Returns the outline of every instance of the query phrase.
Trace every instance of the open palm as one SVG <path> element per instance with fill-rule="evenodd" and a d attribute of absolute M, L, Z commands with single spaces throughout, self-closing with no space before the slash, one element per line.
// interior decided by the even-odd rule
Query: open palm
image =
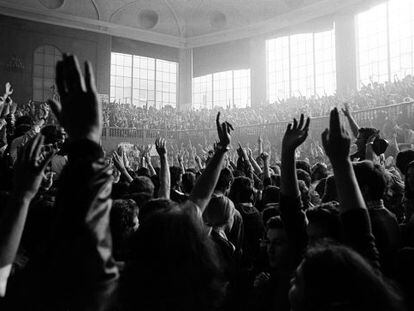
<path fill-rule="evenodd" d="M 308 117 L 305 122 L 303 113 L 300 118 L 299 122 L 294 118 L 293 124 L 289 123 L 283 139 L 282 146 L 285 150 L 294 150 L 303 143 L 307 139 L 310 121 Z"/>

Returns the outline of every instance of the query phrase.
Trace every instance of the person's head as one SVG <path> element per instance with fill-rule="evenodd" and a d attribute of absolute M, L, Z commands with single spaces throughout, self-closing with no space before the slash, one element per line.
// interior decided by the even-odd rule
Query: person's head
<path fill-rule="evenodd" d="M 311 178 L 310 176 L 305 170 L 301 169 L 297 169 L 296 171 L 298 180 L 302 180 L 306 185 L 309 188 L 311 184 Z"/>
<path fill-rule="evenodd" d="M 110 216 L 110 225 L 113 243 L 113 249 L 115 256 L 117 260 L 123 259 L 123 254 L 126 250 L 126 245 L 125 244 L 131 235 L 138 227 L 138 207 L 133 200 L 126 200 L 120 199 L 118 200 L 114 200 L 112 206 Z"/>
<path fill-rule="evenodd" d="M 358 152 L 364 153 L 365 154 L 366 145 L 368 140 L 372 135 L 380 133 L 379 132 L 377 129 L 373 128 L 359 128 L 358 133 L 358 135 L 355 143 L 358 149 Z"/>
<path fill-rule="evenodd" d="M 326 179 L 324 193 L 322 198 L 322 202 L 324 203 L 334 201 L 338 201 L 337 191 L 336 186 L 335 180 L 333 174 Z"/>
<path fill-rule="evenodd" d="M 241 203 L 252 203 L 254 200 L 254 191 L 253 184 L 252 180 L 246 177 L 237 177 L 236 179 L 235 177 L 233 184 L 232 184 L 229 196 L 234 203 L 236 204 Z"/>
<path fill-rule="evenodd" d="M 136 173 L 138 176 L 147 177 L 149 178 L 150 176 L 150 172 L 148 168 L 144 167 L 140 167 L 136 172 Z"/>
<path fill-rule="evenodd" d="M 181 168 L 176 166 L 172 166 L 171 168 L 170 166 L 171 187 L 172 188 L 176 188 L 181 187 L 182 179 L 182 170 Z"/>
<path fill-rule="evenodd" d="M 41 129 L 41 133 L 45 138 L 44 143 L 45 145 L 50 144 L 54 144 L 64 139 L 62 133 L 57 126 L 53 125 L 47 125 Z"/>
<path fill-rule="evenodd" d="M 16 128 L 23 125 L 31 127 L 30 126 L 32 125 L 33 121 L 31 117 L 27 115 L 25 115 L 16 119 L 15 124 L 15 126 Z"/>
<path fill-rule="evenodd" d="M 342 241 L 342 226 L 341 221 L 339 215 L 339 208 L 337 203 L 333 202 L 322 204 L 311 208 L 306 211 L 306 216 L 309 222 L 307 228 L 306 228 L 310 243 L 323 239 L 331 239 L 340 242 Z"/>
<path fill-rule="evenodd" d="M 384 169 L 379 165 L 375 164 L 371 161 L 365 161 L 357 162 L 353 163 L 354 172 L 358 182 L 360 188 L 366 202 L 372 201 L 376 201 L 384 198 L 384 196 L 387 184 L 387 180 Z"/>
<path fill-rule="evenodd" d="M 182 207 L 171 200 L 152 200 L 147 205 L 151 204 L 153 212 L 149 214 L 140 225 L 137 231 L 132 234 L 130 247 L 131 251 L 130 260 L 126 263 L 124 273 L 121 281 L 120 292 L 122 299 L 128 310 L 140 309 L 151 310 L 211 310 L 221 293 L 222 288 L 219 284 L 220 269 L 214 246 L 201 219 L 195 211 L 195 207 Z"/>
<path fill-rule="evenodd" d="M 311 173 L 311 167 L 309 163 L 309 162 L 302 160 L 297 160 L 296 163 L 296 168 L 299 169 L 303 170 L 310 175 Z"/>
<path fill-rule="evenodd" d="M 218 196 L 213 196 L 210 201 L 203 213 L 203 219 L 206 225 L 215 228 L 227 228 L 231 229 L 234 219 L 235 208 L 233 203 L 230 199 L 223 195 Z"/>
<path fill-rule="evenodd" d="M 271 218 L 266 222 L 266 249 L 268 257 L 269 262 L 269 266 L 273 269 L 282 269 L 287 265 L 289 261 L 288 259 L 289 255 L 288 251 L 289 243 L 287 234 L 282 220 L 279 215 Z"/>
<path fill-rule="evenodd" d="M 328 177 L 328 170 L 326 164 L 322 163 L 323 162 L 319 162 L 312 166 L 311 173 L 311 178 L 312 182 L 318 181 Z"/>
<path fill-rule="evenodd" d="M 234 179 L 233 174 L 230 169 L 226 168 L 225 168 L 221 170 L 220 175 L 215 188 L 215 192 L 219 192 L 225 194 L 229 193 L 227 192 L 229 191 Z"/>
<path fill-rule="evenodd" d="M 120 199 L 124 198 L 129 192 L 129 185 L 125 182 L 117 182 L 112 185 L 112 190 L 111 197 L 113 200 Z"/>
<path fill-rule="evenodd" d="M 407 166 L 405 174 L 405 196 L 409 199 L 414 199 L 414 160 L 407 165 Z"/>
<path fill-rule="evenodd" d="M 262 197 L 262 205 L 265 206 L 269 204 L 272 204 L 279 203 L 280 191 L 280 190 L 278 187 L 274 186 L 268 186 L 263 190 Z"/>
<path fill-rule="evenodd" d="M 147 193 L 151 195 L 152 197 L 154 194 L 154 185 L 151 180 L 150 178 L 143 176 L 138 176 L 130 183 L 129 188 L 129 193 Z"/>
<path fill-rule="evenodd" d="M 196 181 L 196 177 L 194 173 L 190 172 L 186 172 L 186 173 L 182 175 L 182 191 L 186 194 L 190 194 L 192 190 L 195 185 Z"/>
<path fill-rule="evenodd" d="M 344 246 L 338 246 L 330 244 L 312 246 L 307 250 L 301 263 L 296 270 L 295 275 L 291 282 L 289 299 L 292 311 L 317 311 L 321 310 L 330 311 L 342 310 L 353 311 L 378 310 L 382 311 L 391 310 L 403 310 L 402 299 L 371 266 L 364 258 L 354 251 Z"/>
<path fill-rule="evenodd" d="M 396 159 L 396 166 L 400 172 L 400 173 L 405 174 L 407 167 L 410 162 L 414 161 L 414 150 L 408 149 L 398 153 Z"/>

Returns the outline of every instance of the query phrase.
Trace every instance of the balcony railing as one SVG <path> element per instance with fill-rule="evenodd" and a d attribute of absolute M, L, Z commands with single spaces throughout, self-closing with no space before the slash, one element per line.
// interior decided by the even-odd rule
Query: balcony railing
<path fill-rule="evenodd" d="M 129 142 L 137 144 L 146 144 L 151 143 L 159 136 L 164 137 L 170 141 L 181 142 L 188 142 L 189 139 L 194 141 L 207 139 L 209 141 L 216 138 L 216 128 L 206 129 L 173 130 L 157 129 L 111 128 L 113 127 L 103 128 L 102 139 L 104 146 L 106 141 L 111 141 L 114 145 L 117 141 L 122 142 Z M 405 102 L 398 104 L 379 107 L 352 112 L 353 116 L 359 126 L 367 126 L 381 129 L 386 119 L 398 120 L 399 123 L 404 123 L 413 124 L 414 120 L 414 101 L 410 102 Z M 273 137 L 281 138 L 286 128 L 287 121 L 245 126 L 236 125 L 233 135 L 235 141 L 244 141 L 253 137 L 257 138 L 259 135 Z M 328 116 L 316 117 L 311 119 L 311 131 L 319 135 L 328 125 Z"/>

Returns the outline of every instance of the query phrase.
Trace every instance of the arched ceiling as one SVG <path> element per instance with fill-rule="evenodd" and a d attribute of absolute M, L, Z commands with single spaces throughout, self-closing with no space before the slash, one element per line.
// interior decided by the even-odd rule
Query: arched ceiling
<path fill-rule="evenodd" d="M 188 46 L 199 46 L 205 44 L 242 37 L 244 33 L 251 35 L 253 30 L 268 27 L 272 24 L 286 25 L 301 16 L 308 16 L 310 11 L 314 14 L 321 14 L 320 9 L 326 8 L 326 4 L 333 9 L 342 2 L 357 2 L 362 0 L 195 0 L 0 0 L 0 13 L 37 20 L 58 24 L 80 28 L 76 25 L 82 25 L 82 30 L 90 26 L 91 30 L 158 43 L 183 47 Z"/>

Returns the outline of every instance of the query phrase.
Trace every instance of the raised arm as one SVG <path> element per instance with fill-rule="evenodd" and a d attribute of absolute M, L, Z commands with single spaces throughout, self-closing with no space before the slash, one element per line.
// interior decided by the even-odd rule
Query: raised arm
<path fill-rule="evenodd" d="M 231 137 L 230 133 L 233 129 L 232 125 L 227 122 L 220 123 L 220 111 L 217 115 L 216 122 L 217 130 L 219 138 L 219 142 L 214 155 L 209 162 L 203 173 L 199 178 L 196 183 L 190 196 L 190 200 L 196 204 L 200 209 L 201 213 L 203 212 L 208 203 L 213 192 L 219 177 L 221 170 L 223 166 L 225 154 L 229 149 L 231 141 Z"/>
<path fill-rule="evenodd" d="M 119 156 L 117 152 L 114 152 L 113 155 L 113 162 L 115 166 L 119 171 L 124 178 L 130 183 L 134 180 L 133 179 L 126 168 L 122 157 Z"/>
<path fill-rule="evenodd" d="M 168 159 L 165 139 L 158 138 L 155 142 L 156 149 L 159 155 L 161 168 L 160 169 L 160 177 L 159 175 L 160 183 L 158 197 L 161 198 L 169 199 L 170 197 L 170 191 L 171 183 L 170 172 L 168 163 Z"/>
<path fill-rule="evenodd" d="M 247 151 L 248 155 L 248 158 L 254 170 L 254 171 L 257 175 L 262 174 L 262 170 L 254 158 L 252 154 L 252 151 L 249 147 Z"/>
<path fill-rule="evenodd" d="M 300 193 L 296 173 L 295 156 L 295 152 L 298 147 L 305 141 L 308 135 L 310 120 L 308 117 L 305 122 L 305 120 L 303 113 L 300 118 L 299 122 L 294 118 L 293 124 L 289 123 L 282 142 L 281 184 L 281 193 L 286 196 L 293 197 L 299 197 Z"/>
<path fill-rule="evenodd" d="M 54 153 L 42 154 L 41 150 L 44 140 L 44 136 L 38 135 L 27 143 L 19 153 L 17 161 L 14 167 L 14 186 L 11 197 L 0 219 L 0 297 L 4 297 L 6 292 L 7 281 L 18 249 L 25 224 L 28 210 L 30 203 L 38 191 L 42 181 L 44 170 Z"/>
<path fill-rule="evenodd" d="M 346 103 L 345 102 L 344 107 L 342 110 L 343 113 L 347 119 L 352 133 L 355 139 L 358 135 L 359 127 L 352 115 L 350 108 L 348 103 Z"/>
<path fill-rule="evenodd" d="M 340 123 L 339 114 L 337 107 L 331 111 L 330 118 L 330 128 L 325 130 L 322 134 L 322 140 L 325 151 L 331 162 L 333 168 L 335 181 L 341 210 L 341 215 L 346 242 L 369 261 L 375 269 L 379 270 L 380 267 L 378 254 L 372 233 L 370 220 L 365 203 L 357 182 L 349 155 L 350 149 L 350 139 L 349 135 L 345 129 Z"/>
<path fill-rule="evenodd" d="M 350 147 L 350 138 L 348 133 L 340 123 L 339 114 L 338 110 L 336 108 L 331 111 L 330 118 L 330 128 L 325 130 L 322 134 L 322 142 L 326 153 L 330 160 L 334 171 L 335 181 L 342 211 L 347 211 L 353 209 L 366 209 L 366 206 L 360 190 L 353 170 L 351 161 L 349 157 Z"/>

